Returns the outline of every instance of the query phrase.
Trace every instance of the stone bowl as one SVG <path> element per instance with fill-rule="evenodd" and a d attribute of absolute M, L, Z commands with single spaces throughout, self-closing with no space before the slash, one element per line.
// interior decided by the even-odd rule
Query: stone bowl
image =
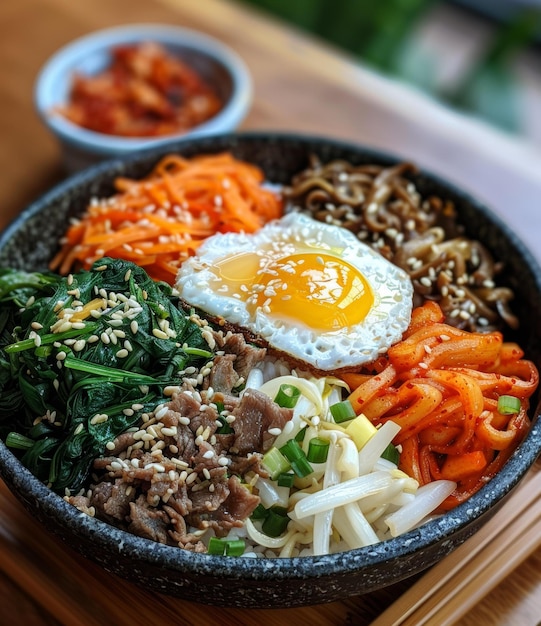
<path fill-rule="evenodd" d="M 529 470 L 541 451 L 541 433 L 535 397 L 532 403 L 532 427 L 525 439 L 497 476 L 466 502 L 445 515 L 399 537 L 379 544 L 334 555 L 283 559 L 248 559 L 195 554 L 136 537 L 80 512 L 46 487 L 24 468 L 12 453 L 0 441 L 0 476 L 19 501 L 44 528 L 105 569 L 146 588 L 174 596 L 220 606 L 252 608 L 293 607 L 333 601 L 377 590 L 417 574 L 439 561 L 476 532 L 497 510 Z M 113 192 L 112 181 L 118 175 L 140 177 L 148 172 L 161 155 L 175 150 L 187 156 L 229 150 L 238 157 L 255 163 L 263 168 L 269 181 L 286 184 L 290 176 L 308 165 L 309 155 L 316 154 L 324 161 L 340 157 L 356 163 L 397 163 L 398 158 L 359 146 L 326 139 L 284 134 L 242 133 L 183 140 L 125 158 L 101 163 L 71 177 L 47 193 L 21 213 L 0 237 L 0 265 L 33 270 L 44 269 L 69 218 L 81 214 L 91 196 L 103 196 Z M 532 255 L 507 225 L 487 208 L 454 186 L 429 173 L 422 172 L 412 178 L 422 194 L 435 194 L 453 201 L 468 233 L 482 241 L 497 258 L 505 260 L 504 280 L 516 293 L 514 308 L 521 322 L 520 331 L 511 337 L 525 347 L 528 358 L 541 366 L 541 269 Z"/>

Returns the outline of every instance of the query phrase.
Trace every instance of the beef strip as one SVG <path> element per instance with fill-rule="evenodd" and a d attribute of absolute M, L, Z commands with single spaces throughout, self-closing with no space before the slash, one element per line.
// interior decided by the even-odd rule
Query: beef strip
<path fill-rule="evenodd" d="M 234 362 L 234 368 L 240 377 L 245 378 L 253 368 L 265 358 L 267 352 L 265 348 L 257 347 L 253 345 L 246 343 L 244 336 L 239 333 L 227 333 L 224 337 L 224 342 L 221 348 L 228 354 L 232 354 L 236 355 Z"/>
<path fill-rule="evenodd" d="M 267 431 L 274 428 L 283 429 L 284 425 L 292 418 L 293 409 L 280 407 L 265 394 L 253 389 L 246 389 L 239 404 L 232 413 L 236 419 L 231 423 L 235 434 L 235 439 L 231 451 L 241 455 L 246 455 L 254 451 L 265 452 L 271 447 L 274 437 Z"/>
<path fill-rule="evenodd" d="M 107 456 L 96 459 L 93 465 L 95 481 L 85 496 L 80 495 L 65 498 L 81 510 L 145 538 L 197 552 L 207 551 L 201 537 L 209 528 L 218 536 L 225 536 L 231 528 L 242 526 L 261 500 L 242 484 L 250 481 L 254 474 L 269 476 L 261 464 L 262 453 L 270 447 L 274 438 L 268 431 L 273 428 L 282 428 L 292 415 L 292 409 L 282 409 L 263 393 L 246 388 L 240 400 L 232 391 L 248 373 L 251 368 L 265 356 L 265 350 L 247 344 L 243 336 L 229 333 L 216 333 L 217 343 L 224 353 L 215 355 L 211 373 L 196 390 L 194 379 L 186 378 L 167 406 L 167 410 L 138 425 L 150 437 L 125 433 L 117 437 Z M 216 431 L 220 425 L 217 404 L 233 418 L 231 434 L 220 434 Z"/>
<path fill-rule="evenodd" d="M 136 535 L 164 544 L 171 543 L 168 531 L 169 518 L 164 510 L 149 506 L 144 495 L 140 495 L 135 502 L 130 502 L 130 522 L 128 526 L 128 531 Z"/>
<path fill-rule="evenodd" d="M 130 505 L 136 495 L 136 491 L 129 483 L 117 478 L 114 483 L 108 482 L 101 482 L 93 488 L 89 504 L 95 508 L 97 516 L 108 521 L 115 521 L 125 522 L 130 510 Z"/>
<path fill-rule="evenodd" d="M 223 487 L 219 491 L 218 497 L 203 491 L 201 498 L 204 504 L 199 507 L 187 517 L 188 522 L 197 528 L 212 528 L 217 536 L 225 536 L 233 527 L 241 527 L 245 519 L 249 517 L 260 501 L 259 497 L 254 495 L 244 487 L 236 476 L 231 476 Z"/>
<path fill-rule="evenodd" d="M 236 370 L 235 371 L 234 363 L 237 357 L 233 354 L 217 355 L 214 360 L 214 364 L 209 379 L 209 386 L 216 392 L 230 393 L 235 386 L 239 383 L 240 377 Z"/>

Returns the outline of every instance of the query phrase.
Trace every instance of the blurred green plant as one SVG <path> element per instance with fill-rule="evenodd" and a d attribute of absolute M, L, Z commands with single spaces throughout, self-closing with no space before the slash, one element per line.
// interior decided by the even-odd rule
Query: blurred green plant
<path fill-rule="evenodd" d="M 517 132 L 521 130 L 521 88 L 513 69 L 513 63 L 518 53 L 533 41 L 541 26 L 541 10 L 532 8 L 527 8 L 517 13 L 515 17 L 499 29 L 487 49 L 454 88 L 442 94 L 442 98 L 453 106 L 473 113 L 506 130 Z"/>
<path fill-rule="evenodd" d="M 417 27 L 430 10 L 443 0 L 315 0 L 240 0 L 267 11 L 353 54 L 379 71 L 405 80 L 428 92 L 445 103 L 483 118 L 504 129 L 516 132 L 520 131 L 521 109 L 521 88 L 513 72 L 513 62 L 517 54 L 532 42 L 541 29 L 541 9 L 531 8 L 516 11 L 509 21 L 497 29 L 488 47 L 453 87 L 440 90 L 436 80 L 438 70 L 435 59 L 429 57 L 419 49 L 415 37 Z"/>

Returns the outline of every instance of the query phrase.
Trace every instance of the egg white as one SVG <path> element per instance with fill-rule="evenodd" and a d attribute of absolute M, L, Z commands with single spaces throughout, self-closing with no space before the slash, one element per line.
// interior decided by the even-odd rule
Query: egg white
<path fill-rule="evenodd" d="M 410 322 L 413 298 L 413 286 L 406 272 L 390 263 L 378 253 L 358 240 L 350 231 L 338 226 L 322 223 L 300 213 L 291 213 L 266 225 L 254 234 L 232 233 L 218 234 L 206 240 L 197 251 L 197 255 L 184 262 L 179 271 L 176 286 L 184 301 L 214 317 L 221 318 L 260 337 L 272 348 L 321 371 L 334 371 L 342 369 L 351 369 L 374 360 L 400 339 Z M 336 329 L 321 331 L 302 321 L 302 303 L 299 303 L 299 318 L 294 320 L 280 318 L 268 312 L 265 307 L 259 306 L 254 313 L 249 311 L 245 301 L 250 295 L 242 292 L 236 294 L 226 293 L 216 269 L 216 264 L 231 256 L 253 252 L 260 254 L 265 247 L 282 249 L 285 255 L 308 250 L 329 254 L 343 260 L 358 269 L 369 284 L 375 301 L 362 322 Z"/>

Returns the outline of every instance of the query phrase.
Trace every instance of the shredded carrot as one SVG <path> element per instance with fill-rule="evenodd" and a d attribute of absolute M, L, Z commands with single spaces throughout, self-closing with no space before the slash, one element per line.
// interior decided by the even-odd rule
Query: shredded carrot
<path fill-rule="evenodd" d="M 524 353 L 517 344 L 504 342 L 501 333 L 469 333 L 444 324 L 437 304 L 430 302 L 414 310 L 411 324 L 403 339 L 389 349 L 387 355 L 378 360 L 376 374 L 369 375 L 372 365 L 357 373 L 347 373 L 344 378 L 351 390 L 349 398 L 356 411 L 362 411 L 376 426 L 391 420 L 402 426 L 393 443 L 401 446 L 400 468 L 423 484 L 443 478 L 455 481 L 458 486 L 440 507 L 445 511 L 464 501 L 479 489 L 501 468 L 525 435 L 530 423 L 528 415 L 529 399 L 537 388 L 539 376 L 536 366 L 530 361 L 523 359 Z M 498 397 L 504 394 L 513 395 L 520 400 L 521 408 L 517 414 L 503 415 L 498 412 Z"/>
<path fill-rule="evenodd" d="M 190 159 L 173 154 L 163 157 L 146 178 L 139 180 L 121 177 L 115 181 L 116 194 L 111 197 L 92 201 L 82 216 L 68 228 L 61 241 L 61 248 L 50 263 L 50 269 L 63 274 L 83 268 L 87 269 L 96 261 L 105 256 L 127 259 L 143 266 L 152 278 L 173 284 L 180 264 L 195 252 L 206 238 L 217 233 L 234 232 L 255 232 L 267 222 L 282 215 L 282 201 L 278 195 L 264 186 L 264 173 L 255 165 L 236 159 L 229 151 L 214 155 L 201 155 Z"/>

